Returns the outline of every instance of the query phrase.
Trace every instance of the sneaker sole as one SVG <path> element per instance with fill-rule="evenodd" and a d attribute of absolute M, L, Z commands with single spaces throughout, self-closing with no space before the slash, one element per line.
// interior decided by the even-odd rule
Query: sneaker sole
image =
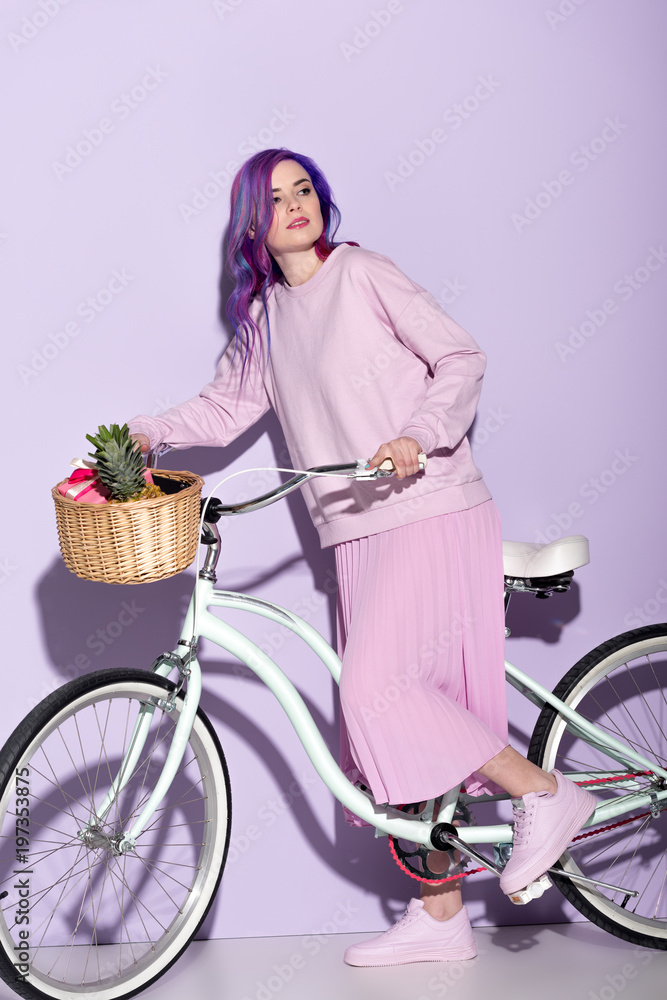
<path fill-rule="evenodd" d="M 442 952 L 436 955 L 431 952 L 414 951 L 404 955 L 397 954 L 389 956 L 378 957 L 374 959 L 364 957 L 354 961 L 344 956 L 345 963 L 354 967 L 370 967 L 391 966 L 416 962 L 451 962 L 468 960 L 476 957 L 477 953 L 476 949 L 467 949 L 463 951 L 446 954 Z"/>

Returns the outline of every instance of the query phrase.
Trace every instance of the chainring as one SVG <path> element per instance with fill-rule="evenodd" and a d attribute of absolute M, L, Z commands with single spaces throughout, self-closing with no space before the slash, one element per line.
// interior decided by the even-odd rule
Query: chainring
<path fill-rule="evenodd" d="M 465 871 L 470 859 L 464 855 L 459 863 L 455 861 L 453 848 L 446 851 L 449 857 L 449 866 L 443 873 L 435 873 L 428 867 L 427 858 L 433 849 L 428 848 L 421 844 L 410 842 L 413 846 L 411 850 L 402 846 L 398 838 L 389 835 L 388 839 L 391 853 L 398 866 L 413 879 L 432 885 L 440 884 L 485 870 L 480 868 L 472 871 Z M 417 815 L 421 811 L 420 807 L 421 803 L 412 803 L 396 806 L 401 811 Z M 456 817 L 470 822 L 470 813 L 466 810 L 467 815 L 457 812 Z"/>

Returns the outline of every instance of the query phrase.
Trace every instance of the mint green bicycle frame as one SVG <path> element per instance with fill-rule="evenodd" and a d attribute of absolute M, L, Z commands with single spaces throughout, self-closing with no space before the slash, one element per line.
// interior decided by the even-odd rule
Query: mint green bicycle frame
<path fill-rule="evenodd" d="M 434 821 L 424 818 L 433 812 L 426 807 L 417 821 L 394 807 L 375 803 L 370 796 L 347 780 L 327 747 L 300 693 L 272 658 L 233 626 L 211 614 L 210 608 L 231 608 L 259 615 L 290 629 L 314 651 L 338 685 L 342 663 L 327 641 L 312 626 L 290 611 L 270 602 L 242 594 L 214 589 L 212 580 L 198 578 L 177 650 L 158 658 L 152 669 L 164 678 L 179 668 L 180 682 L 185 688 L 185 700 L 163 768 L 154 790 L 136 820 L 120 841 L 119 851 L 131 850 L 166 794 L 180 766 L 200 700 L 202 684 L 201 669 L 194 652 L 193 636 L 206 638 L 242 661 L 269 687 L 288 716 L 312 764 L 333 795 L 352 812 L 376 828 L 376 836 L 390 835 L 432 848 L 430 833 L 436 823 L 451 823 L 459 795 L 458 786 L 440 797 L 439 813 Z M 505 660 L 506 680 L 539 707 L 549 704 L 559 712 L 571 730 L 616 758 L 625 771 L 637 767 L 667 779 L 667 771 L 588 721 L 523 672 Z M 91 818 L 91 827 L 103 818 L 141 756 L 154 708 L 169 709 L 169 697 L 140 707 L 130 747 L 107 797 Z M 667 799 L 667 789 L 649 794 L 637 789 L 638 782 L 631 778 L 614 782 L 615 787 L 629 790 L 627 795 L 601 802 L 586 826 L 603 823 L 641 807 L 653 806 Z M 458 828 L 459 839 L 468 844 L 511 844 L 513 833 L 511 823 Z M 566 772 L 574 780 L 615 776 L 611 771 Z M 184 658 L 183 649 L 192 651 Z"/>

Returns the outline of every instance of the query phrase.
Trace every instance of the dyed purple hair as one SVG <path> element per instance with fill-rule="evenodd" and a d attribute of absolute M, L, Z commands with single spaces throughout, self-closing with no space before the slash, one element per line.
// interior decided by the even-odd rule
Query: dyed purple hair
<path fill-rule="evenodd" d="M 324 225 L 323 231 L 314 248 L 318 257 L 324 261 L 339 243 L 334 242 L 334 236 L 340 224 L 340 213 L 334 202 L 330 187 L 324 175 L 315 162 L 307 156 L 282 148 L 263 150 L 247 160 L 236 175 L 232 184 L 230 200 L 230 221 L 226 250 L 226 267 L 234 281 L 234 288 L 226 304 L 226 313 L 235 331 L 235 352 L 240 349 L 243 359 L 243 369 L 252 355 L 259 329 L 249 313 L 250 302 L 256 297 L 260 297 L 264 307 L 267 325 L 268 345 L 270 349 L 270 329 L 266 303 L 268 294 L 275 283 L 284 281 L 283 274 L 265 244 L 274 216 L 274 205 L 272 189 L 272 173 L 279 162 L 291 159 L 299 163 L 309 175 L 318 196 Z M 250 238 L 249 231 L 254 226 L 255 238 Z"/>

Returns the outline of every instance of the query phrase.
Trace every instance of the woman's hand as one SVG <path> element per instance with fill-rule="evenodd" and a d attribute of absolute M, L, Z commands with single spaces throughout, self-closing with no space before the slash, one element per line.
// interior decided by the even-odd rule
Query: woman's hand
<path fill-rule="evenodd" d="M 146 454 L 150 449 L 150 440 L 146 435 L 139 433 L 135 434 L 130 434 L 132 440 L 140 444 L 140 449 L 142 454 Z"/>
<path fill-rule="evenodd" d="M 405 436 L 397 438 L 380 446 L 373 457 L 369 461 L 369 468 L 375 468 L 382 464 L 387 458 L 391 458 L 395 468 L 397 478 L 402 479 L 416 474 L 419 470 L 418 456 L 423 450 L 419 444 L 414 438 Z"/>

